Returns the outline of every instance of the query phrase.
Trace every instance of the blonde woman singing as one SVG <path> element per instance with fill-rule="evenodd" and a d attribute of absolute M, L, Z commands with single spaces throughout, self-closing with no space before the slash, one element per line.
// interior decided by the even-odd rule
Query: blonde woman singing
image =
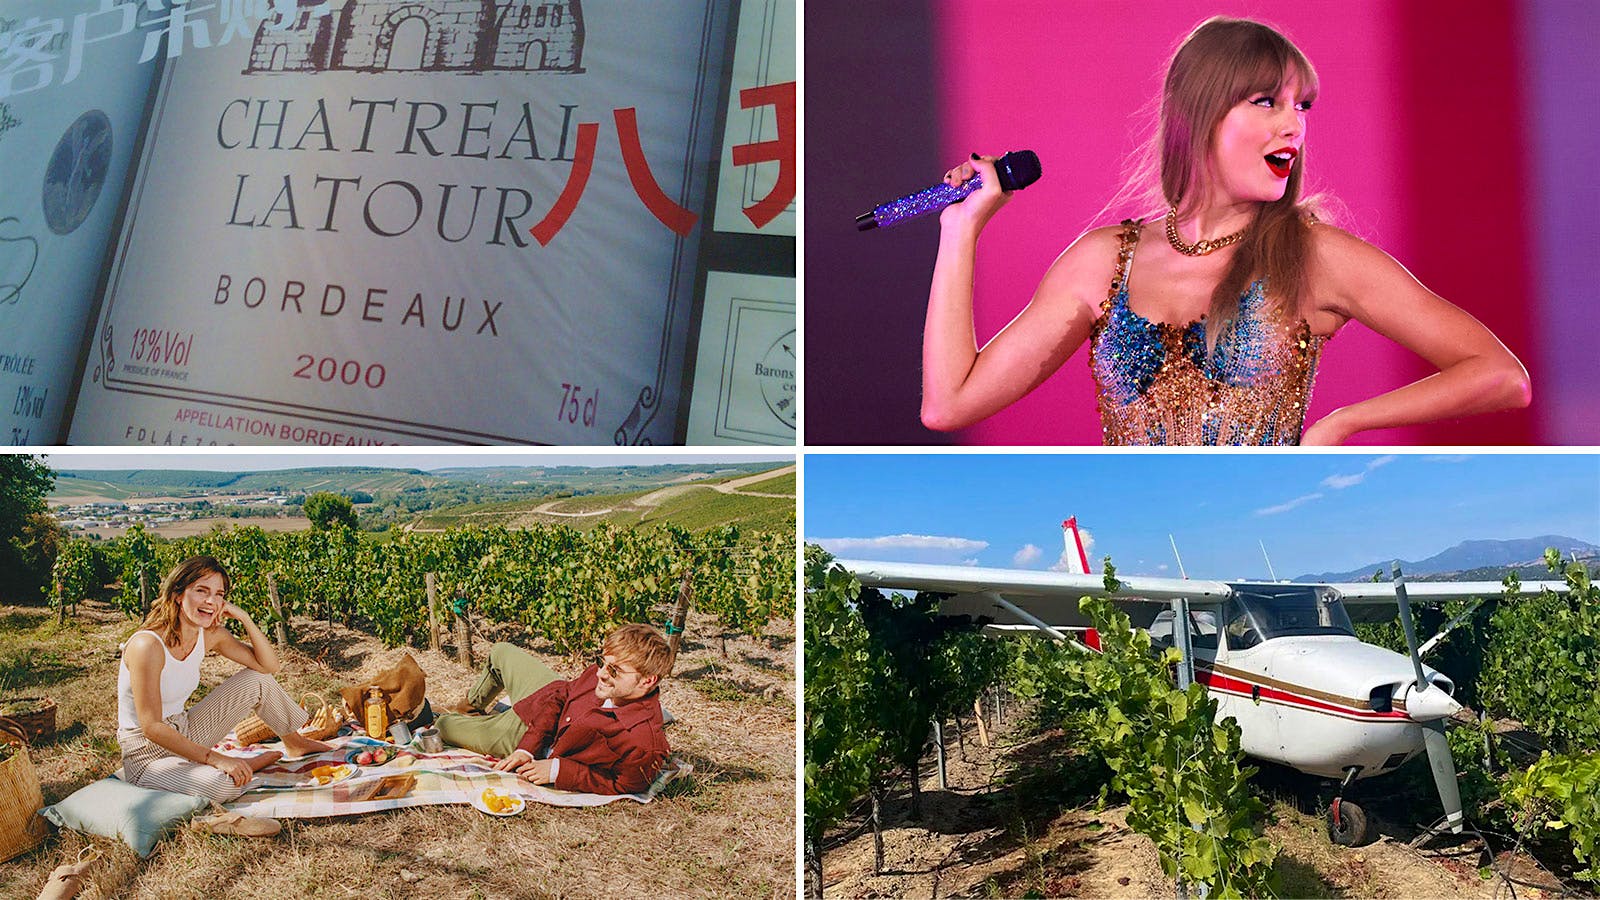
<path fill-rule="evenodd" d="M 1151 198 L 1159 212 L 1146 219 L 1089 230 L 1070 245 L 1049 268 L 1027 307 L 983 348 L 976 347 L 972 289 L 976 243 L 986 223 L 1011 199 L 999 188 L 992 157 L 975 156 L 945 174 L 952 185 L 981 174 L 983 188 L 944 210 L 924 333 L 922 422 L 934 430 L 954 430 L 977 422 L 1019 400 L 1054 372 L 1087 340 L 1105 444 L 1336 445 L 1361 432 L 1526 406 L 1530 400 L 1530 378 L 1516 357 L 1474 317 L 1434 294 L 1382 250 L 1318 220 L 1310 203 L 1300 199 L 1307 157 L 1307 122 L 1319 81 L 1308 59 L 1284 35 L 1258 22 L 1218 17 L 1202 23 L 1183 42 L 1170 62 L 1163 89 Z M 1352 318 L 1411 350 L 1438 369 L 1435 374 L 1334 411 L 1307 426 L 1306 408 L 1323 344 Z"/>

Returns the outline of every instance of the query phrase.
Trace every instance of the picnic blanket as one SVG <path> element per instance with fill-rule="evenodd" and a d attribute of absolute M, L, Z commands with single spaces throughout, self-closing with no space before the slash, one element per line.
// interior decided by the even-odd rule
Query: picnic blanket
<path fill-rule="evenodd" d="M 241 796 L 225 807 L 248 816 L 296 818 L 341 816 L 426 805 L 469 804 L 487 788 L 547 805 L 574 807 L 598 806 L 625 799 L 647 804 L 670 782 L 691 772 L 693 766 L 673 756 L 645 793 L 609 795 L 570 792 L 528 783 L 511 773 L 492 770 L 493 759 L 465 749 L 447 747 L 443 753 L 426 754 L 403 747 L 399 756 L 383 766 L 361 767 L 353 777 L 327 786 L 310 785 L 310 770 L 318 766 L 344 763 L 347 753 L 382 743 L 360 734 L 330 739 L 335 751 L 275 763 L 260 770 Z M 406 795 L 383 800 L 353 799 L 369 795 L 372 781 L 395 775 L 413 775 L 417 781 Z M 224 741 L 219 751 L 246 757 L 259 750 Z"/>

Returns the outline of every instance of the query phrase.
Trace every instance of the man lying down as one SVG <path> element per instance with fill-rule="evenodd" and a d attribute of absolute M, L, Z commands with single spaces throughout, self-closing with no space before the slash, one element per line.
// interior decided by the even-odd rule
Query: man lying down
<path fill-rule="evenodd" d="M 599 658 L 574 679 L 563 680 L 531 655 L 508 643 L 495 643 L 483 672 L 455 711 L 439 715 L 436 723 L 444 742 L 499 759 L 496 770 L 511 771 L 529 782 L 568 791 L 602 794 L 638 793 L 647 790 L 668 757 L 669 749 L 664 733 L 658 686 L 671 667 L 671 654 L 666 640 L 651 626 L 637 624 L 620 627 L 606 638 Z M 503 691 L 514 701 L 511 709 L 487 714 L 483 712 Z"/>

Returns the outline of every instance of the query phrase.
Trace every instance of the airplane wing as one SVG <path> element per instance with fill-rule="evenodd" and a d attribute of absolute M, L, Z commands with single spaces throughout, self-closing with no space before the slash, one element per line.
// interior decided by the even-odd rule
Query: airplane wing
<path fill-rule="evenodd" d="M 1082 596 L 1111 596 L 1137 627 L 1147 625 L 1156 612 L 1176 598 L 1218 602 L 1238 592 L 1274 594 L 1289 589 L 1331 588 L 1336 591 L 1354 622 L 1388 621 L 1397 614 L 1393 583 L 1373 582 L 1326 584 L 1270 582 L 1230 582 L 1150 576 L 1119 576 L 1121 591 L 1108 595 L 1102 576 L 1059 572 L 840 559 L 834 561 L 851 572 L 864 586 L 952 595 L 941 603 L 941 614 L 990 617 L 997 626 L 1031 625 L 1027 619 L 997 601 L 996 597 L 1057 628 L 1087 628 L 1089 623 L 1077 610 Z M 1415 602 L 1438 603 L 1457 598 L 1498 596 L 1504 589 L 1499 582 L 1407 582 L 1408 597 Z M 1566 591 L 1564 582 L 1525 582 L 1521 590 L 1529 595 L 1543 589 Z"/>
<path fill-rule="evenodd" d="M 1137 625 L 1145 625 L 1157 610 L 1176 598 L 1221 600 L 1232 591 L 1225 582 L 1146 576 L 1119 577 L 1121 591 L 1107 595 L 1102 576 L 1057 572 L 839 559 L 834 561 L 851 572 L 865 586 L 912 591 L 928 591 L 953 595 L 941 603 L 940 613 L 947 615 L 987 616 L 998 625 L 1031 625 L 1026 619 L 996 602 L 996 595 L 1057 628 L 1086 628 L 1090 624 L 1077 610 L 1082 596 L 1112 596 Z M 1146 610 L 1142 616 L 1135 614 L 1140 606 Z"/>
<path fill-rule="evenodd" d="M 1392 582 L 1359 582 L 1355 583 L 1335 583 L 1327 586 L 1337 591 L 1353 622 L 1374 622 L 1389 621 L 1397 616 L 1396 597 Z M 1503 583 L 1495 581 L 1465 582 L 1424 582 L 1407 580 L 1406 587 L 1408 598 L 1413 602 L 1435 604 L 1458 599 L 1499 597 L 1504 591 Z M 1521 593 L 1527 595 L 1536 594 L 1543 590 L 1561 593 L 1569 589 L 1565 582 L 1538 581 L 1521 583 Z"/>

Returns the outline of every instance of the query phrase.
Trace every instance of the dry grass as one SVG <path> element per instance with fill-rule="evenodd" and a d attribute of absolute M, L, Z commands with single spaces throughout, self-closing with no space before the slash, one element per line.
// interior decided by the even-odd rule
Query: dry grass
<path fill-rule="evenodd" d="M 531 805 L 521 817 L 496 820 L 465 806 L 433 806 L 344 818 L 285 820 L 284 833 L 272 840 L 229 838 L 178 830 L 143 861 L 121 843 L 62 830 L 34 852 L 0 865 L 0 897 L 34 897 L 51 869 L 92 843 L 105 854 L 82 898 L 475 897 L 703 896 L 790 897 L 794 895 L 794 639 L 792 623 L 778 623 L 761 639 L 730 640 L 727 661 L 718 650 L 713 621 L 692 613 L 676 673 L 662 688 L 663 705 L 681 720 L 667 730 L 675 753 L 695 764 L 694 774 L 646 806 L 626 801 L 588 810 Z M 118 767 L 115 726 L 118 645 L 136 626 L 111 607 L 85 602 L 76 621 L 59 628 L 45 609 L 0 606 L 0 674 L 13 678 L 7 693 L 47 693 L 59 703 L 57 739 L 31 751 L 49 804 Z M 459 699 L 476 673 L 443 651 L 388 649 L 360 630 L 299 619 L 280 679 L 293 695 L 309 689 L 331 697 L 334 688 L 383 668 L 402 652 L 412 652 L 429 676 L 429 695 L 436 706 Z M 558 671 L 576 672 L 576 665 L 511 630 L 489 630 L 474 639 L 480 660 L 493 639 L 508 639 L 534 652 Z M 202 687 L 219 682 L 237 666 L 209 657 L 202 671 Z"/>
<path fill-rule="evenodd" d="M 908 786 L 897 782 L 882 804 L 885 858 L 884 873 L 873 876 L 873 841 L 864 806 L 827 836 L 823 860 L 826 898 L 931 897 L 1067 897 L 1134 898 L 1174 896 L 1174 884 L 1162 872 L 1154 842 L 1127 827 L 1125 804 L 1096 809 L 1095 795 L 1109 773 L 1073 749 L 1077 741 L 1058 729 L 1041 730 L 1022 714 L 997 725 L 993 749 L 978 746 L 969 716 L 960 744 L 955 726 L 946 730 L 948 788 L 940 789 L 931 752 L 921 763 L 923 819 L 908 819 Z M 1509 895 L 1498 880 L 1480 876 L 1479 844 L 1446 842 L 1425 853 L 1407 846 L 1416 829 L 1384 823 L 1381 838 L 1361 848 L 1335 846 L 1327 838 L 1320 812 L 1305 814 L 1287 802 L 1273 802 L 1263 833 L 1279 851 L 1275 864 L 1281 897 L 1464 898 L 1487 900 Z M 1503 853 L 1499 863 L 1524 881 L 1548 885 L 1544 890 L 1519 885 L 1517 897 L 1576 896 L 1525 853 L 1514 859 Z"/>

